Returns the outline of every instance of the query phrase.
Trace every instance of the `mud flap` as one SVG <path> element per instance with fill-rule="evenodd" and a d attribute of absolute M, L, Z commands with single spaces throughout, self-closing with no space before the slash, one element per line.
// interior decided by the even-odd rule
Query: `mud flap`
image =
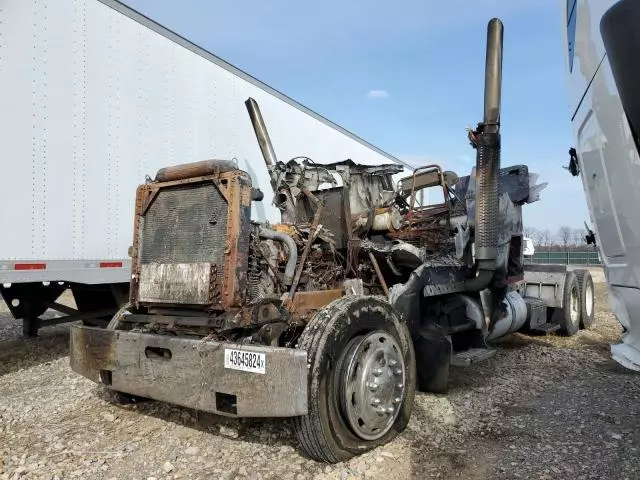
<path fill-rule="evenodd" d="M 448 338 L 439 333 L 426 330 L 421 330 L 418 334 L 414 336 L 414 346 L 416 358 L 417 382 L 418 390 L 423 392 L 444 393 L 448 390 L 448 382 L 452 350 L 452 345 Z"/>

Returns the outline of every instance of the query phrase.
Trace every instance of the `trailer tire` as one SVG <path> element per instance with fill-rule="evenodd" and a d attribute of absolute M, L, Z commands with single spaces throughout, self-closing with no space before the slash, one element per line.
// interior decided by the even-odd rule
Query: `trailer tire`
<path fill-rule="evenodd" d="M 566 336 L 573 336 L 580 330 L 580 291 L 577 276 L 571 271 L 567 271 L 565 282 L 563 297 L 563 307 L 559 309 L 555 309 L 555 314 L 559 317 L 558 322 L 560 325 L 560 333 Z"/>
<path fill-rule="evenodd" d="M 414 349 L 410 333 L 391 305 L 381 297 L 358 295 L 341 297 L 317 312 L 302 332 L 297 348 L 307 351 L 309 368 L 308 395 L 308 414 L 294 418 L 294 427 L 302 452 L 316 461 L 335 463 L 346 460 L 390 441 L 405 429 L 409 420 L 414 400 L 416 378 Z"/>
<path fill-rule="evenodd" d="M 581 328 L 586 329 L 590 328 L 594 325 L 595 302 L 594 285 L 592 277 L 588 269 L 580 269 L 578 270 L 574 270 L 580 290 L 580 324 Z"/>

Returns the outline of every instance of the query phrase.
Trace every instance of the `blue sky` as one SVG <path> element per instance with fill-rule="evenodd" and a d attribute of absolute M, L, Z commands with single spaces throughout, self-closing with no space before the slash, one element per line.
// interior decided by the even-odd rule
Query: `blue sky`
<path fill-rule="evenodd" d="M 502 166 L 524 163 L 540 175 L 539 182 L 549 182 L 539 202 L 524 207 L 524 224 L 555 231 L 562 225 L 580 228 L 589 217 L 580 181 L 561 167 L 568 163 L 568 149 L 574 144 L 568 112 L 562 32 L 563 0 L 486 0 L 480 4 L 462 0 L 349 1 L 325 0 L 321 2 L 232 0 L 125 0 L 127 4 L 395 156 L 416 164 L 436 162 L 463 175 L 468 174 L 476 158 L 466 139 L 465 126 L 474 126 L 482 118 L 486 26 L 490 17 L 500 17 L 505 27 L 505 49 L 503 63 Z"/>

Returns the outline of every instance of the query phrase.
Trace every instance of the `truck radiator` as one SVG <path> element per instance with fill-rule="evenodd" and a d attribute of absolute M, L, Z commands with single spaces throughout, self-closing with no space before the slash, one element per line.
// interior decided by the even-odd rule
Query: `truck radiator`
<path fill-rule="evenodd" d="M 161 188 L 142 219 L 140 229 L 140 252 L 139 256 L 140 274 L 139 300 L 143 302 L 205 305 L 210 302 L 209 294 L 210 284 L 222 282 L 227 228 L 228 203 L 213 182 L 200 182 Z"/>

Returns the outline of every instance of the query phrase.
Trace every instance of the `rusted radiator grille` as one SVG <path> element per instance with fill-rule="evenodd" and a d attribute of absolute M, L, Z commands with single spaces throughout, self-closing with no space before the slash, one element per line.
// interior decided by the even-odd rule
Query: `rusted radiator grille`
<path fill-rule="evenodd" d="M 170 264 L 175 263 L 195 263 L 200 262 L 215 263 L 221 267 L 223 264 L 227 226 L 228 205 L 224 198 L 213 183 L 200 183 L 175 186 L 161 189 L 147 211 L 142 222 L 140 249 L 140 260 L 141 264 L 152 263 Z"/>

